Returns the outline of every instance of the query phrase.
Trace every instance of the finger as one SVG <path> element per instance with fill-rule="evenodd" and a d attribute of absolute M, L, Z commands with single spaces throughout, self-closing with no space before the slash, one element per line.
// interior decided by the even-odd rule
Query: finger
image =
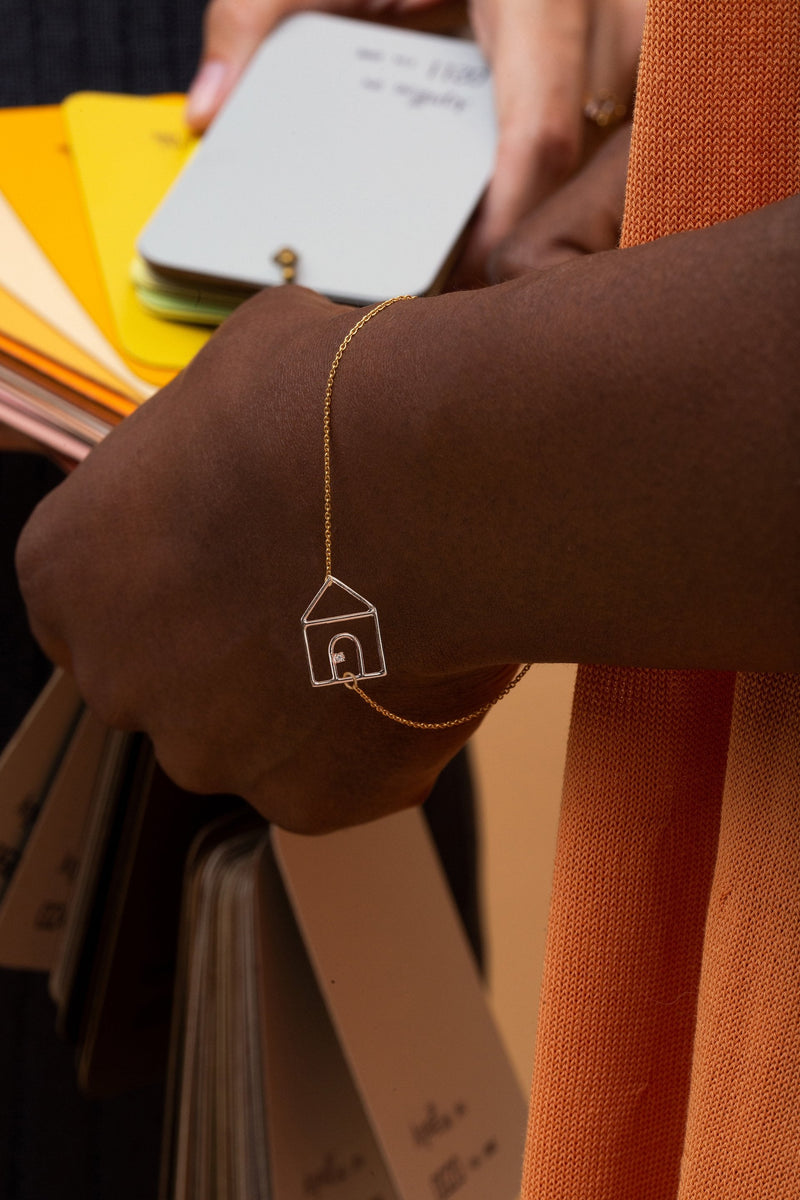
<path fill-rule="evenodd" d="M 188 94 L 185 116 L 188 125 L 196 132 L 202 132 L 217 113 L 263 39 L 284 15 L 302 6 L 287 0 L 211 0 L 205 12 L 203 49 L 200 66 Z"/>
<path fill-rule="evenodd" d="M 185 116 L 188 125 L 195 132 L 203 132 L 214 118 L 262 41 L 283 18 L 294 12 L 314 10 L 348 13 L 364 9 L 371 15 L 387 13 L 411 13 L 441 5 L 443 0 L 211 0 L 205 12 L 203 49 L 199 68 L 189 91 Z"/>
<path fill-rule="evenodd" d="M 484 46 L 493 64 L 499 141 L 492 180 L 479 215 L 472 241 L 472 254 L 485 255 L 529 210 L 568 176 L 578 163 L 583 132 L 581 115 L 585 81 L 589 15 L 584 0 L 517 0 L 498 9 L 496 30 L 487 30 Z M 480 19 L 476 11 L 476 27 L 480 29 Z"/>
<path fill-rule="evenodd" d="M 630 140 L 630 122 L 610 136 L 606 144 L 574 178 L 527 217 L 496 249 L 489 260 L 488 272 L 491 282 L 503 282 L 533 270 L 543 270 L 572 258 L 615 248 L 618 243 L 624 204 L 626 172 Z"/>
<path fill-rule="evenodd" d="M 588 82 L 590 88 L 610 87 L 618 91 L 623 100 L 630 101 L 641 47 L 646 5 L 645 0 L 605 0 L 593 15 L 588 56 Z"/>
<path fill-rule="evenodd" d="M 615 0 L 602 6 L 602 20 L 595 19 L 592 27 L 588 60 L 586 100 L 584 111 L 591 129 L 601 137 L 615 128 L 632 110 L 634 85 L 644 22 L 644 0 Z"/>

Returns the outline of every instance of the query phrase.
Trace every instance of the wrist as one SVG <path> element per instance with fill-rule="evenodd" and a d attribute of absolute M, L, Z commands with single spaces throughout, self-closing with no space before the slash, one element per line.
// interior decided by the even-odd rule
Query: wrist
<path fill-rule="evenodd" d="M 497 585 L 506 557 L 487 521 L 491 522 L 494 502 L 507 503 L 509 498 L 496 496 L 496 457 L 508 454 L 504 436 L 498 428 L 496 395 L 487 396 L 484 381 L 497 375 L 497 332 L 486 328 L 487 316 L 481 293 L 474 292 L 394 304 L 354 337 L 338 369 L 332 405 L 332 474 L 335 492 L 333 522 L 336 551 L 333 573 L 378 606 L 389 675 L 419 680 L 429 690 L 434 679 L 479 670 L 478 687 L 482 687 L 487 666 L 523 661 L 512 622 L 508 587 Z M 320 429 L 324 385 L 320 387 Z"/>

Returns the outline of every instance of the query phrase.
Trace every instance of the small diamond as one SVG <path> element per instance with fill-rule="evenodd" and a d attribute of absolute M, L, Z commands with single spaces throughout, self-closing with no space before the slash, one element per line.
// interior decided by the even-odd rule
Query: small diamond
<path fill-rule="evenodd" d="M 344 652 L 338 652 L 333 655 L 333 662 L 338 663 L 344 662 L 346 657 Z"/>

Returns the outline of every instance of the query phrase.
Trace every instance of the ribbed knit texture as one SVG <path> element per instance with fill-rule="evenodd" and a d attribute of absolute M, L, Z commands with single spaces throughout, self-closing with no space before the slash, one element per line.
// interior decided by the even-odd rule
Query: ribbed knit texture
<path fill-rule="evenodd" d="M 652 0 L 648 14 L 640 70 L 622 245 L 646 242 L 667 234 L 723 221 L 800 191 L 800 4 L 795 0 Z"/>
<path fill-rule="evenodd" d="M 733 692 L 733 676 L 723 673 L 641 671 L 582 668 L 578 679 L 559 836 L 525 1164 L 525 1200 L 674 1200 L 686 1111 L 705 910 L 713 870 Z"/>
<path fill-rule="evenodd" d="M 798 1200 L 800 1184 L 800 676 L 741 675 L 737 683 L 717 864 L 711 893 L 701 983 L 689 1113 L 679 1200 Z"/>
<path fill-rule="evenodd" d="M 798 677 L 580 668 L 567 765 L 533 1081 L 522 1200 L 796 1200 L 800 1193 L 800 681 Z M 724 220 L 800 191 L 800 3 L 787 0 L 652 0 L 645 30 L 622 241 L 625 246 Z"/>

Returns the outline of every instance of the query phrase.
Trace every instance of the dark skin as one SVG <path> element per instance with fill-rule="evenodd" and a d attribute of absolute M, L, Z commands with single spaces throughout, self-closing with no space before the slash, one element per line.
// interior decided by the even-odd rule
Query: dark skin
<path fill-rule="evenodd" d="M 665 667 L 800 670 L 800 198 L 792 199 L 714 228 L 588 257 L 579 252 L 603 239 L 573 223 L 558 236 L 533 229 L 516 245 L 507 242 L 494 263 L 498 275 L 545 262 L 547 252 L 574 258 L 547 271 L 533 270 L 501 286 L 394 305 L 358 334 L 342 362 L 334 395 L 334 572 L 379 607 L 390 676 L 365 686 L 384 705 L 421 720 L 461 715 L 497 694 L 512 664 L 525 661 L 581 661 Z M 323 580 L 321 442 L 323 384 L 337 345 L 359 315 L 299 289 L 266 292 L 245 305 L 173 384 L 127 421 L 36 512 L 19 545 L 19 569 L 35 632 L 54 659 L 73 667 L 82 691 L 109 722 L 147 729 L 163 764 L 179 781 L 196 790 L 236 790 L 278 824 L 314 832 L 370 818 L 421 801 L 442 765 L 474 730 L 474 723 L 443 734 L 404 730 L 371 711 L 345 688 L 311 689 L 300 632 L 300 616 Z M 526 264 L 524 247 L 541 234 L 542 243 Z"/>

